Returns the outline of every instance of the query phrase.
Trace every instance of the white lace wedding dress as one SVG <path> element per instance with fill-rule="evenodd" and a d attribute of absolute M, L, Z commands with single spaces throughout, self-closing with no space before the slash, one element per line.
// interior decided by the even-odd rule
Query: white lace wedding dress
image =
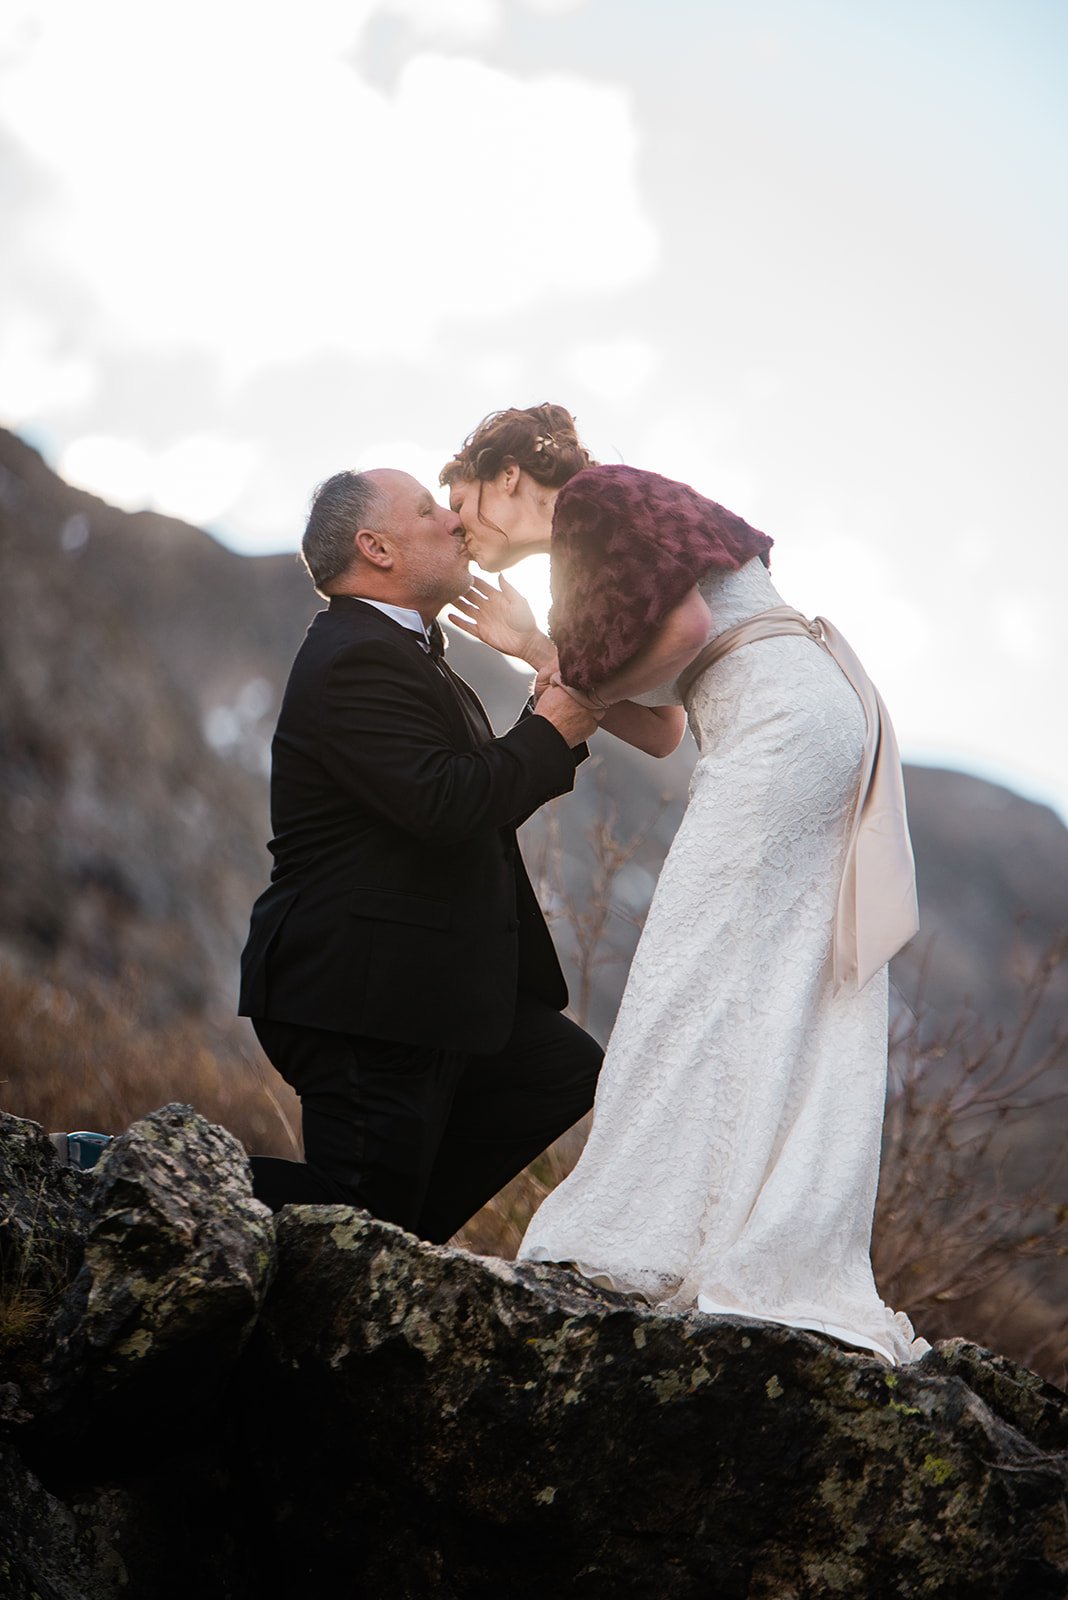
<path fill-rule="evenodd" d="M 602 1069 L 589 1139 L 577 1166 L 537 1210 L 519 1250 L 520 1260 L 571 1262 L 584 1274 L 667 1307 L 744 1315 L 825 1332 L 898 1363 L 911 1361 L 929 1347 L 877 1295 L 870 1263 L 870 1236 L 879 1165 L 887 1063 L 887 969 L 858 992 L 854 983 L 835 994 L 830 959 L 836 898 L 858 783 L 866 720 L 859 699 L 834 661 L 814 641 L 792 635 L 742 646 L 706 670 L 689 695 L 688 716 L 699 750 L 687 810 L 663 867 Z M 733 573 L 712 575 L 700 586 L 719 632 L 781 601 L 759 559 Z M 641 697 L 646 703 L 679 703 L 673 683 Z"/>

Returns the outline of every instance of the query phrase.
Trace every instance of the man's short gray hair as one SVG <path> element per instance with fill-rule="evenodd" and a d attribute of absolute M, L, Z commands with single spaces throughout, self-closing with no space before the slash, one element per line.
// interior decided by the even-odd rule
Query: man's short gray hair
<path fill-rule="evenodd" d="M 317 591 L 325 595 L 333 583 L 349 571 L 356 557 L 354 535 L 360 527 L 376 528 L 386 512 L 386 499 L 369 474 L 346 470 L 335 474 L 320 484 L 314 492 L 302 541 L 301 554 Z"/>

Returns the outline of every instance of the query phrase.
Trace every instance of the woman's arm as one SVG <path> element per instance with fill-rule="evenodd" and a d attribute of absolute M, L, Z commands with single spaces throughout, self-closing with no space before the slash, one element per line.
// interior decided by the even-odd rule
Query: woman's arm
<path fill-rule="evenodd" d="M 645 645 L 616 672 L 593 688 L 585 698 L 596 709 L 610 706 L 672 680 L 691 662 L 708 641 L 711 623 L 711 612 L 695 586 L 667 615 Z"/>
<path fill-rule="evenodd" d="M 679 746 L 686 729 L 686 716 L 682 706 L 668 705 L 651 707 L 624 701 L 613 705 L 600 719 L 600 726 L 623 741 L 656 758 L 667 757 Z"/>
<path fill-rule="evenodd" d="M 677 749 L 686 728 L 685 712 L 681 706 L 646 707 L 633 703 L 628 697 L 670 681 L 701 651 L 708 639 L 711 620 L 709 609 L 695 586 L 667 616 L 645 646 L 617 672 L 585 694 L 570 690 L 582 703 L 602 713 L 600 726 L 647 753 L 660 759 Z"/>

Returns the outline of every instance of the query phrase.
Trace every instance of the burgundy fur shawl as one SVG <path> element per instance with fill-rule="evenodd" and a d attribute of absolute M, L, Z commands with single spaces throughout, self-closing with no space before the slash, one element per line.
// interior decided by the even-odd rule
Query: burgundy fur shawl
<path fill-rule="evenodd" d="M 756 555 L 767 565 L 772 539 L 686 485 L 653 473 L 620 464 L 585 468 L 559 489 L 552 527 L 550 632 L 558 650 L 562 680 L 585 692 L 605 679 L 636 655 L 668 613 L 709 570 L 734 571 Z"/>

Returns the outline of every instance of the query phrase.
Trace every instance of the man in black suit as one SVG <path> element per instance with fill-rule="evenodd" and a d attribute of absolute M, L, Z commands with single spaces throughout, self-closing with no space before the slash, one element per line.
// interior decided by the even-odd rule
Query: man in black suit
<path fill-rule="evenodd" d="M 560 1013 L 568 999 L 557 957 L 515 844 L 515 826 L 546 800 L 571 789 L 594 720 L 562 690 L 550 687 L 509 732 L 495 738 L 476 695 L 443 661 L 437 613 L 468 587 L 469 573 L 460 520 L 405 472 L 338 473 L 316 491 L 301 550 L 317 589 L 330 603 L 312 622 L 291 670 L 272 747 L 272 879 L 254 907 L 242 963 L 241 1014 L 250 1016 L 267 1056 L 301 1096 L 306 1164 L 253 1158 L 255 1192 L 275 1208 L 290 1201 L 354 1203 L 433 1241 L 443 1241 L 591 1105 L 602 1052 L 588 1035 Z"/>

